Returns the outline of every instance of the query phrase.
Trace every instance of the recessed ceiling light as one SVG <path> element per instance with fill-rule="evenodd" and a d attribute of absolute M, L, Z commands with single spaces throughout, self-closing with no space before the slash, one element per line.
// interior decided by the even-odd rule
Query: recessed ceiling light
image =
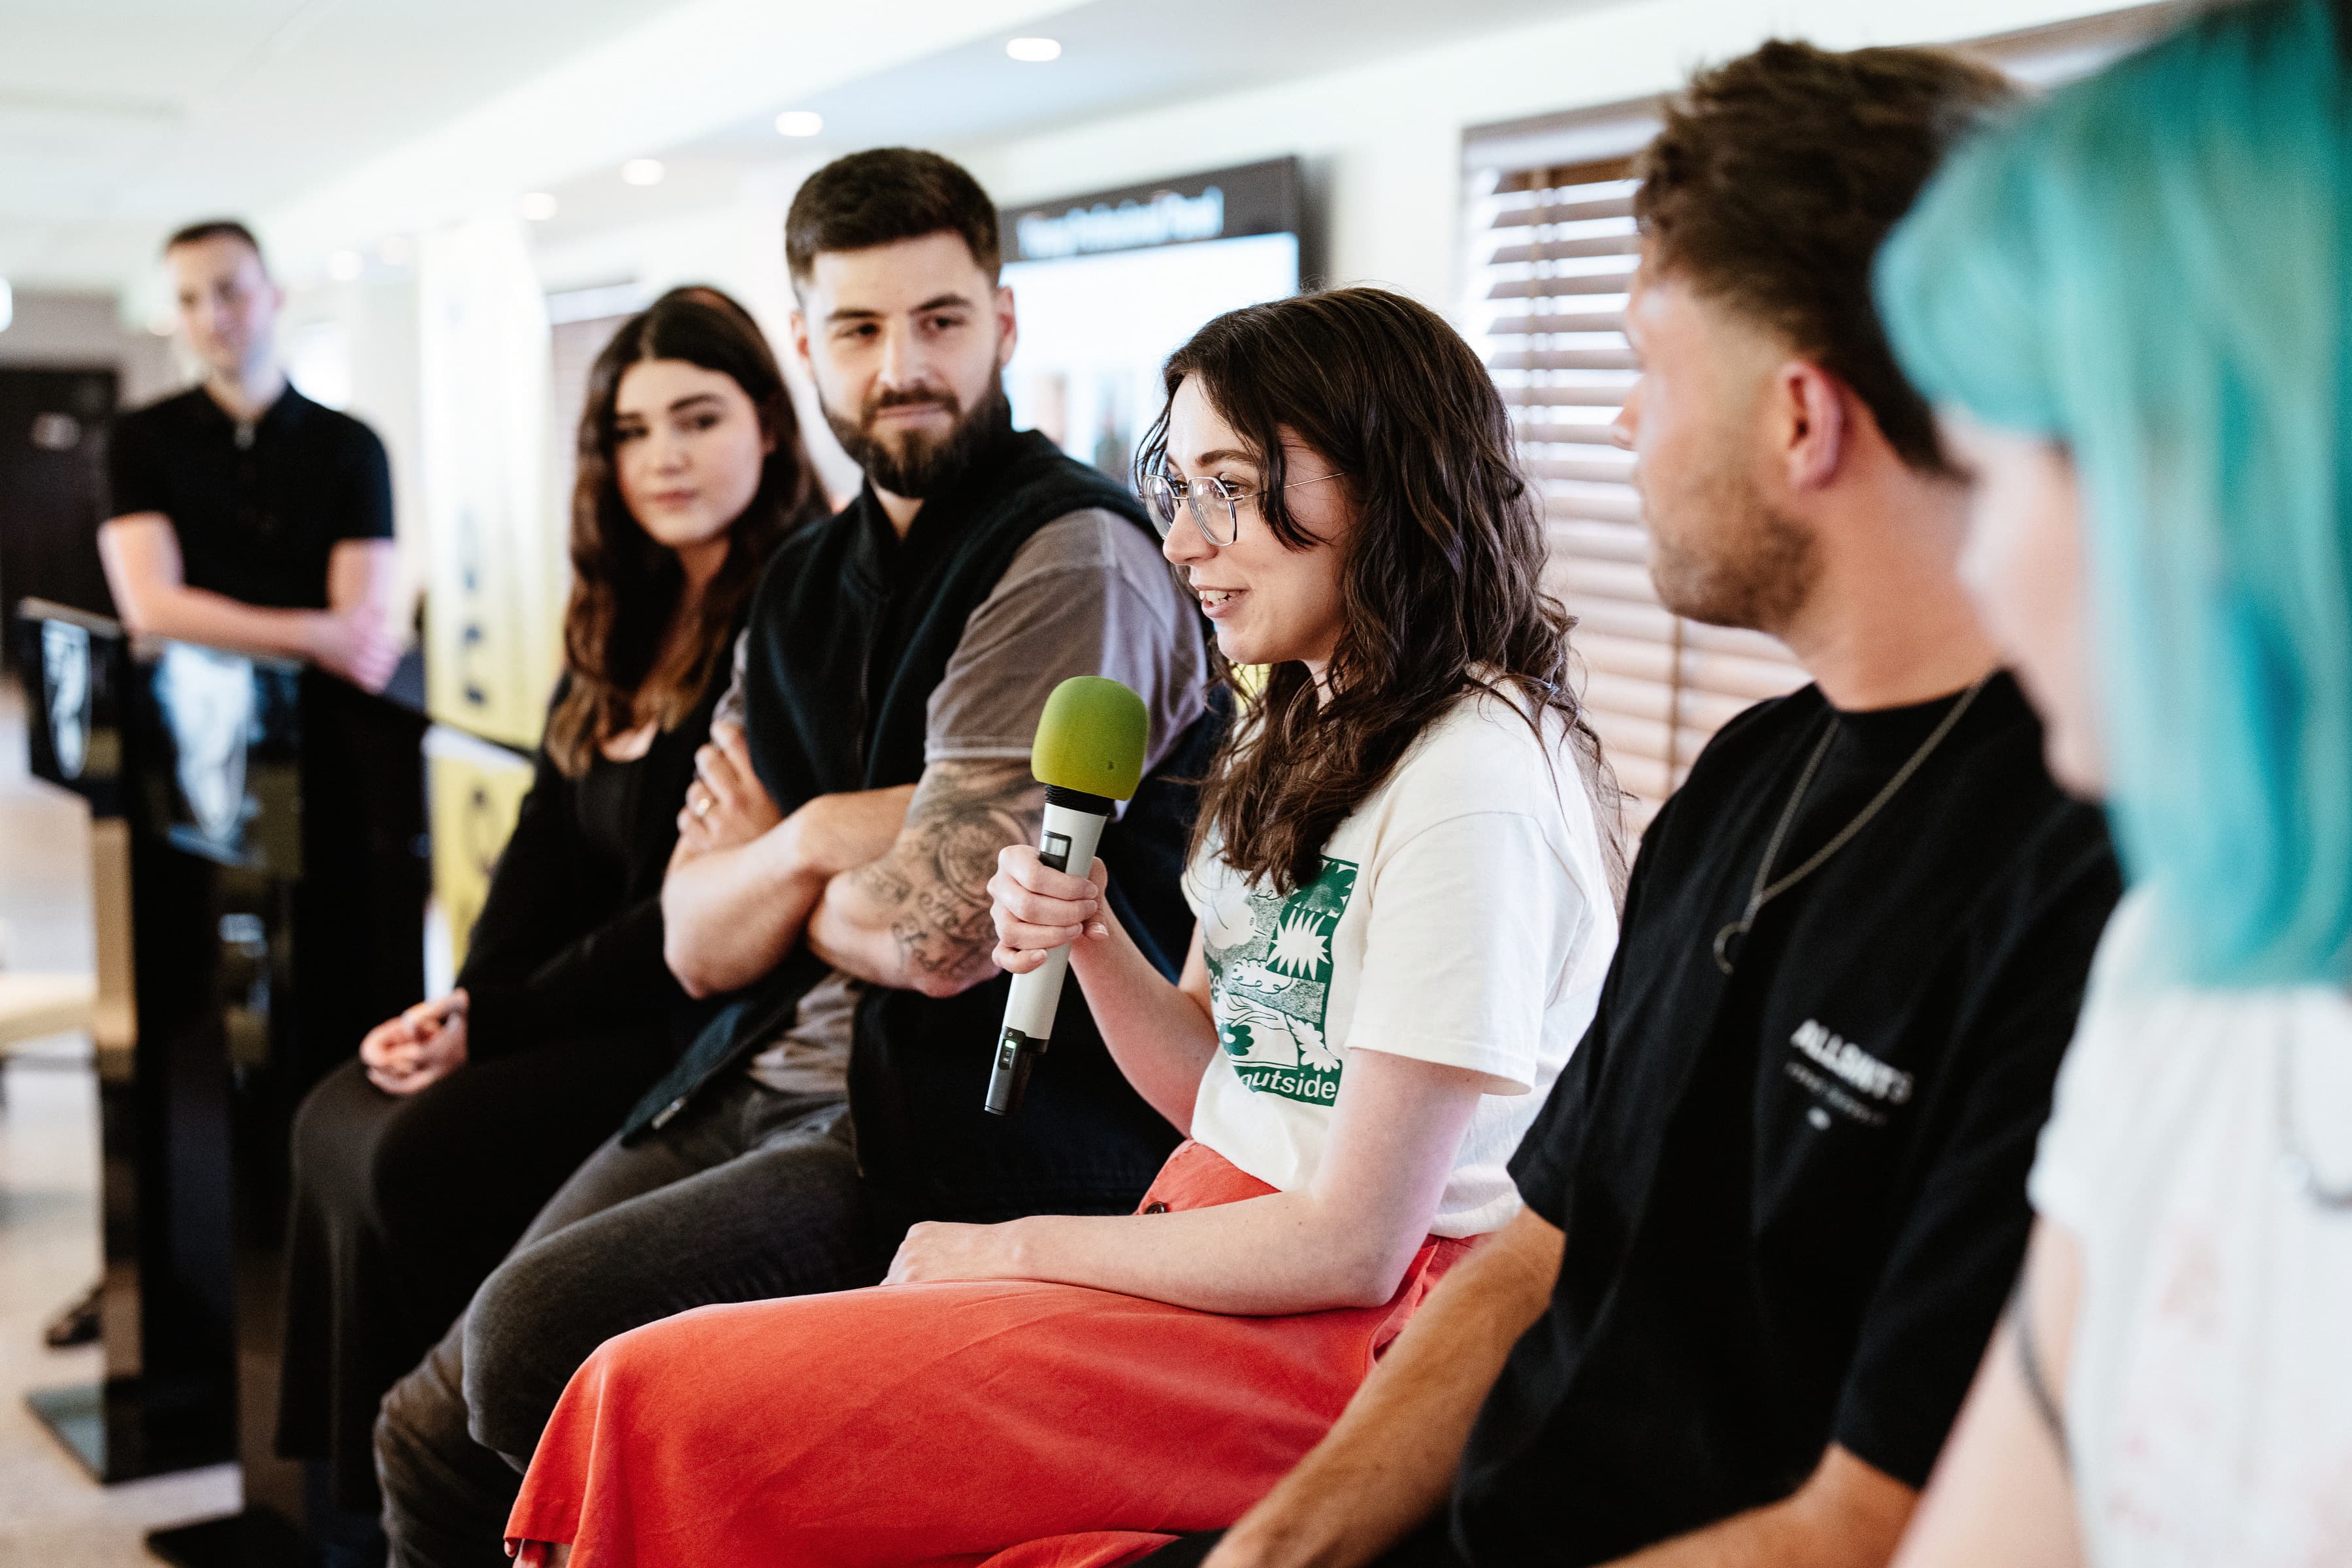
<path fill-rule="evenodd" d="M 364 260 L 357 250 L 341 249 L 331 253 L 327 259 L 326 269 L 330 278 L 340 282 L 355 281 L 362 274 Z"/>
<path fill-rule="evenodd" d="M 818 112 L 804 110 L 787 110 L 778 115 L 774 122 L 776 131 L 782 135 L 792 137 L 812 137 L 820 134 L 824 128 L 823 117 Z"/>
<path fill-rule="evenodd" d="M 658 160 L 648 158 L 639 158 L 627 161 L 621 166 L 620 174 L 624 182 L 633 185 L 648 186 L 659 184 L 663 179 L 666 172 L 664 166 Z"/>
<path fill-rule="evenodd" d="M 1059 58 L 1062 52 L 1062 46 L 1057 40 L 1043 37 L 1015 37 L 1006 43 L 1006 54 L 1014 60 L 1032 63 L 1041 63 L 1052 61 Z"/>
<path fill-rule="evenodd" d="M 516 206 L 519 216 L 530 221 L 544 221 L 554 217 L 559 210 L 559 202 L 552 194 L 545 192 L 530 192 L 518 198 Z"/>

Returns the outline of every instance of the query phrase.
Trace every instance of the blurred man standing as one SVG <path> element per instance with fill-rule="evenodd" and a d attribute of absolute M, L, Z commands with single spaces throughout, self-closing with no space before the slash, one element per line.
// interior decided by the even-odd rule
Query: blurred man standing
<path fill-rule="evenodd" d="M 362 423 L 311 401 L 290 384 L 276 352 L 275 327 L 284 293 L 268 275 L 256 237 L 236 220 L 208 220 L 179 230 L 164 247 L 182 334 L 206 371 L 198 386 L 121 416 L 111 433 L 107 468 L 110 500 L 98 544 L 120 616 L 132 631 L 308 659 L 366 690 L 380 690 L 391 677 L 402 646 L 388 623 L 396 574 L 388 465 L 381 440 Z"/>
<path fill-rule="evenodd" d="M 380 439 L 362 423 L 314 403 L 291 386 L 276 353 L 275 327 L 284 293 L 268 276 L 257 238 L 242 222 L 214 218 L 179 229 L 163 247 L 180 331 L 206 372 L 199 385 L 118 417 L 109 436 L 99 552 L 118 615 L 131 632 L 304 659 L 373 693 L 391 679 L 403 646 L 388 623 L 396 576 L 388 463 Z M 46 1329 L 52 1347 L 88 1342 L 100 1332 L 96 1286 Z M 392 837 L 422 814 L 421 801 L 398 813 Z"/>
<path fill-rule="evenodd" d="M 217 218 L 179 229 L 163 247 L 181 334 L 205 370 L 197 386 L 120 416 L 107 443 L 107 502 L 97 544 L 119 616 L 131 633 L 302 660 L 333 679 L 303 681 L 303 887 L 293 906 L 298 944 L 310 953 L 300 995 L 287 1005 L 297 1034 L 283 1067 L 294 1095 L 354 1048 L 372 1024 L 404 1006 L 423 987 L 420 929 L 427 878 L 415 847 L 426 826 L 418 756 L 423 718 L 359 695 L 383 691 L 400 660 L 404 641 L 390 624 L 397 574 L 388 464 L 383 442 L 362 422 L 314 402 L 291 385 L 277 352 L 275 327 L 284 300 L 248 227 Z M 96 1290 L 50 1328 L 53 1344 L 96 1337 Z M 158 691 L 169 707 L 186 699 L 169 686 Z"/>

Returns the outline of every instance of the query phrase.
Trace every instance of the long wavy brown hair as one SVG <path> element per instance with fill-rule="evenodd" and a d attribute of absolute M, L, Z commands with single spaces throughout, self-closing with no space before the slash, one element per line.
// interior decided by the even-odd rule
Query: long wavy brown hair
<path fill-rule="evenodd" d="M 1223 859 L 1242 873 L 1286 893 L 1313 879 L 1329 836 L 1381 785 L 1417 736 L 1465 693 L 1480 687 L 1507 694 L 1541 738 L 1549 717 L 1563 722 L 1594 804 L 1615 898 L 1623 892 L 1622 797 L 1575 693 L 1570 636 L 1575 621 L 1539 582 L 1546 559 L 1539 500 L 1517 465 L 1507 408 L 1484 367 L 1465 341 L 1434 312 L 1394 292 L 1350 287 L 1245 308 L 1213 320 L 1167 362 L 1163 379 L 1170 399 L 1189 378 L 1250 447 L 1263 477 L 1256 506 L 1276 539 L 1294 551 L 1317 542 L 1285 505 L 1286 434 L 1342 475 L 1355 518 L 1341 565 L 1342 631 L 1327 669 L 1328 700 L 1301 662 L 1278 664 L 1254 691 L 1218 658 L 1220 675 L 1235 690 L 1240 714 L 1205 778 L 1194 850 L 1216 832 Z M 1148 475 L 1166 460 L 1166 410 L 1139 445 L 1138 471 Z"/>
<path fill-rule="evenodd" d="M 694 711 L 723 658 L 763 563 L 778 540 L 824 507 L 775 356 L 746 311 L 718 290 L 698 286 L 674 291 L 623 324 L 592 367 L 578 436 L 570 540 L 572 581 L 564 629 L 569 689 L 551 718 L 546 742 L 551 758 L 570 777 L 584 773 L 599 744 L 653 718 L 668 731 Z M 690 620 L 681 652 L 663 659 L 664 645 L 686 584 L 677 555 L 648 534 L 626 507 L 615 473 L 614 406 L 621 378 L 633 363 L 663 359 L 682 361 L 732 378 L 750 399 L 772 444 L 755 496 L 730 526 L 729 555 L 709 586 L 687 611 Z"/>

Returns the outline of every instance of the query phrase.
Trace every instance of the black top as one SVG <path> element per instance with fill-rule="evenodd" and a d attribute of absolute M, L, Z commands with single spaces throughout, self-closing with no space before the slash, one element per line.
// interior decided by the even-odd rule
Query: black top
<path fill-rule="evenodd" d="M 663 1028 L 681 1047 L 709 1012 L 688 999 L 664 963 L 660 887 L 677 837 L 676 818 L 694 776 L 693 753 L 708 736 L 711 714 L 732 670 L 723 658 L 698 705 L 677 727 L 657 733 L 644 757 L 618 763 L 597 754 L 576 781 L 558 770 L 543 746 L 537 754 L 534 782 L 496 868 L 457 984 L 467 989 L 469 1050 L 478 1058 L 526 1048 L 588 1032 L 635 1026 Z"/>
<path fill-rule="evenodd" d="M 913 784 L 923 773 L 928 706 L 970 621 L 1023 543 L 1051 521 L 1096 507 L 1149 527 L 1137 499 L 1034 433 L 1006 434 L 951 488 L 929 499 L 901 542 L 869 489 L 838 516 L 784 540 L 764 574 L 751 612 L 742 689 L 751 758 L 772 798 L 787 812 L 814 795 Z M 1104 1047 L 1074 978 L 1063 989 L 1051 1045 L 1017 1116 L 992 1117 L 982 1108 L 1010 979 L 1001 974 L 949 998 L 868 986 L 855 1015 L 848 1087 L 862 1171 L 888 1223 L 925 1218 L 993 1221 L 1031 1214 L 1129 1211 L 1178 1139 L 1174 1129 L 1133 1091 Z M 1197 792 L 1219 721 L 1203 718 L 1178 741 L 1102 841 L 1101 857 L 1120 870 L 1108 894 L 1124 924 L 1167 976 L 1178 973 L 1192 923 L 1179 884 Z M 827 967 L 803 946 L 730 1005 L 633 1114 L 625 1137 L 658 1124 L 728 1068 L 777 1037 Z"/>
<path fill-rule="evenodd" d="M 123 415 L 112 426 L 107 451 L 108 519 L 151 511 L 166 515 L 179 541 L 184 584 L 255 605 L 302 609 L 327 608 L 328 559 L 341 541 L 391 538 L 393 523 L 389 470 L 383 444 L 365 424 L 306 398 L 289 384 L 249 430 L 243 430 L 201 386 Z"/>
<path fill-rule="evenodd" d="M 1717 931 L 1741 914 L 1766 844 L 1832 713 L 1816 688 L 1753 708 L 1722 730 L 1647 832 L 1599 1013 L 1511 1164 L 1528 1206 L 1566 1232 L 1564 1261 L 1549 1312 L 1517 1342 L 1475 1426 L 1456 1485 L 1456 1548 L 1477 1565 L 1600 1563 L 1790 1494 L 1834 1442 L 1905 1483 L 1923 1485 L 2012 1283 L 2030 1224 L 2025 1181 L 2097 939 L 2121 886 L 2099 813 L 2063 796 L 2044 772 L 2040 726 L 2009 677 L 1999 676 L 1900 794 L 1838 856 L 1762 910 L 1727 980 L 1710 951 Z M 1950 710 L 1953 700 L 1844 716 L 1774 868 L 1795 869 L 1859 812 Z"/>

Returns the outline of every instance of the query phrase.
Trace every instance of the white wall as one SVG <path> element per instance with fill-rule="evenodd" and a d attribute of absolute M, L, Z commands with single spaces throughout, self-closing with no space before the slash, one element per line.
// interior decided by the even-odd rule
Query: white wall
<path fill-rule="evenodd" d="M 1801 37 L 1831 47 L 1975 39 L 2119 9 L 2114 0 L 1622 0 L 1609 5 L 1302 79 L 1101 118 L 1029 136 L 947 146 L 1005 206 L 1295 153 L 1306 163 L 1317 282 L 1378 282 L 1410 292 L 1451 315 L 1460 304 L 1462 146 L 1466 128 L 1654 97 L 1679 86 L 1695 67 L 1731 58 L 1772 37 Z M 782 259 L 782 216 L 794 189 L 819 161 L 782 158 L 744 180 L 731 203 L 572 240 L 539 253 L 541 278 L 551 289 L 634 280 L 656 292 L 681 281 L 709 281 L 741 297 L 769 332 L 792 378 L 812 450 L 837 500 L 854 491 L 857 475 L 825 431 L 788 344 L 792 294 Z"/>
<path fill-rule="evenodd" d="M 1673 89 L 1696 67 L 1735 56 L 1770 37 L 1801 37 L 1828 47 L 1971 40 L 2121 9 L 2113 0 L 1622 0 L 1612 4 L 1302 79 L 1099 118 L 1036 134 L 941 148 L 964 162 L 1004 205 L 1296 153 L 1305 161 L 1320 282 L 1383 282 L 1454 314 L 1459 303 L 1462 142 L 1467 128 L 1643 99 Z M 817 160 L 781 157 L 744 178 L 730 201 L 542 247 L 535 261 L 550 290 L 634 280 L 653 293 L 682 281 L 709 281 L 740 297 L 768 331 L 793 379 L 812 447 L 837 495 L 854 489 L 856 476 L 826 434 L 788 347 L 792 297 L 782 258 L 782 219 L 793 192 Z M 304 290 L 289 309 L 289 324 L 329 310 L 351 320 L 354 412 L 378 426 L 392 450 L 404 540 L 413 482 L 416 385 L 413 288 L 367 284 Z"/>
<path fill-rule="evenodd" d="M 1674 89 L 1696 67 L 1733 57 L 1772 37 L 1800 37 L 1831 47 L 1976 39 L 2125 8 L 2111 0 L 1622 0 L 1614 4 L 1314 77 L 1108 116 L 1029 136 L 948 146 L 1006 206 L 1295 153 L 1305 160 L 1323 282 L 1376 281 L 1406 290 L 1451 313 L 1458 302 L 1462 135 L 1470 127 L 1634 100 Z M 574 241 L 541 258 L 551 288 L 635 278 L 656 289 L 693 277 L 742 291 L 778 338 L 790 303 L 781 265 L 781 212 L 810 163 L 778 161 L 726 206 Z"/>
<path fill-rule="evenodd" d="M 395 533 L 403 567 L 404 605 L 425 580 L 426 554 L 417 466 L 421 420 L 417 294 L 413 271 L 366 281 L 291 289 L 278 327 L 280 352 L 290 351 L 304 330 L 324 323 L 341 331 L 348 356 L 349 385 L 343 410 L 369 425 L 385 443 L 392 477 Z"/>
<path fill-rule="evenodd" d="M 1969 40 L 2119 8 L 2097 0 L 1631 0 L 1322 76 L 1211 100 L 1197 99 L 992 144 L 950 149 L 1007 205 L 1294 153 L 1307 160 L 1325 226 L 1324 281 L 1387 283 L 1450 312 L 1459 293 L 1462 132 L 1472 126 L 1642 99 L 1674 89 L 1697 66 L 1729 58 L 1773 37 L 1799 37 L 1829 47 Z"/>

